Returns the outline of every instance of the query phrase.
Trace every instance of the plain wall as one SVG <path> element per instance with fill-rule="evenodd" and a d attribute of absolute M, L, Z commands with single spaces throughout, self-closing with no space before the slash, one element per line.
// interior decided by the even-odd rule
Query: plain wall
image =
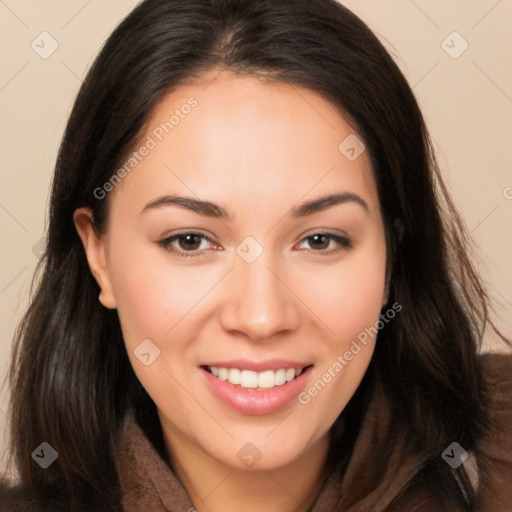
<path fill-rule="evenodd" d="M 480 252 L 479 269 L 488 282 L 491 295 L 497 299 L 498 325 L 510 336 L 512 313 L 512 151 L 512 31 L 512 2 L 491 0 L 347 0 L 342 2 L 362 18 L 376 33 L 392 54 L 409 81 L 420 103 L 435 143 L 442 172 Z M 137 3 L 133 0 L 54 0 L 42 2 L 33 0 L 4 0 L 0 4 L 2 63 L 0 70 L 1 145 L 0 196 L 1 263 L 0 268 L 0 383 L 4 380 L 10 357 L 12 335 L 28 303 L 30 281 L 36 264 L 45 227 L 51 178 L 59 143 L 74 99 L 85 73 L 105 40 L 117 24 Z M 4 386 L 0 399 L 0 454 L 7 442 L 5 427 L 7 390 Z M 497 349 L 490 337 L 485 344 L 487 350 Z M 56 43 L 58 47 L 50 56 L 46 55 Z"/>

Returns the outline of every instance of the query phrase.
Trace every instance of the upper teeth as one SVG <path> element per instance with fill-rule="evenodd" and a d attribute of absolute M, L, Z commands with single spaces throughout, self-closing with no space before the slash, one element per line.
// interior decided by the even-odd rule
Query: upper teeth
<path fill-rule="evenodd" d="M 297 376 L 301 374 L 303 368 L 279 369 L 275 371 L 269 370 L 262 372 L 257 372 L 246 370 L 242 370 L 235 368 L 209 367 L 212 374 L 221 380 L 230 382 L 232 384 L 239 385 L 243 388 L 258 388 L 267 389 L 282 385 L 293 380 Z"/>

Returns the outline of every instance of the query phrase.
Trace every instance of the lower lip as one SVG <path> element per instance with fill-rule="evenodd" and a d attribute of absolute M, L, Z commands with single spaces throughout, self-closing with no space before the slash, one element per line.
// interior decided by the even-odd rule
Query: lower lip
<path fill-rule="evenodd" d="M 201 369 L 205 376 L 207 383 L 220 400 L 235 410 L 241 413 L 251 415 L 261 415 L 270 414 L 279 410 L 287 405 L 295 398 L 296 398 L 303 388 L 308 374 L 311 367 L 308 367 L 297 377 L 283 385 L 265 390 L 260 390 L 235 386 L 227 381 L 223 381 L 215 377 L 204 368 Z"/>

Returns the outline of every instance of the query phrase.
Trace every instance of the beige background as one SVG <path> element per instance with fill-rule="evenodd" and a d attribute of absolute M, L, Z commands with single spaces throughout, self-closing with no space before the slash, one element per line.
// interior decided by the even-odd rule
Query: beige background
<path fill-rule="evenodd" d="M 511 254 L 512 250 L 512 72 L 510 63 L 512 59 L 512 0 L 344 0 L 346 4 L 370 26 L 393 54 L 409 81 L 422 107 L 436 145 L 439 162 L 455 200 L 480 250 L 480 268 L 498 305 L 499 326 L 511 336 L 512 300 Z M 27 305 L 30 281 L 37 261 L 38 245 L 44 233 L 50 181 L 59 143 L 74 99 L 86 70 L 113 28 L 137 4 L 135 0 L 54 0 L 42 2 L 34 0 L 0 0 L 0 41 L 2 60 L 0 71 L 1 145 L 0 186 L 0 320 L 2 328 L 0 339 L 0 385 L 8 367 L 13 332 Z M 4 387 L 0 399 L 0 454 L 5 445 L 6 397 L 8 390 Z M 51 40 L 41 32 L 48 32 L 59 47 L 44 60 L 31 46 L 32 41 L 39 52 L 51 50 Z M 486 340 L 486 349 L 494 349 L 493 338 Z M 454 59 L 467 43 L 469 48 Z"/>

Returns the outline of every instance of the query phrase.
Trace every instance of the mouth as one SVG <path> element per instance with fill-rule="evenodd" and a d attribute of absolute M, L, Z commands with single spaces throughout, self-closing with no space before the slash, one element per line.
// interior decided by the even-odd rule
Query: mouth
<path fill-rule="evenodd" d="M 231 409 L 243 414 L 252 415 L 263 415 L 277 412 L 294 401 L 306 385 L 314 365 L 295 362 L 278 361 L 263 363 L 254 363 L 247 361 L 222 362 L 200 365 L 200 369 L 208 389 L 221 404 L 227 405 Z"/>
<path fill-rule="evenodd" d="M 282 386 L 292 381 L 298 377 L 308 368 L 313 365 L 299 366 L 296 368 L 279 368 L 275 370 L 270 369 L 260 372 L 233 367 L 229 368 L 228 367 L 203 365 L 202 368 L 218 379 L 229 383 L 239 388 L 260 390 L 260 391 Z"/>

